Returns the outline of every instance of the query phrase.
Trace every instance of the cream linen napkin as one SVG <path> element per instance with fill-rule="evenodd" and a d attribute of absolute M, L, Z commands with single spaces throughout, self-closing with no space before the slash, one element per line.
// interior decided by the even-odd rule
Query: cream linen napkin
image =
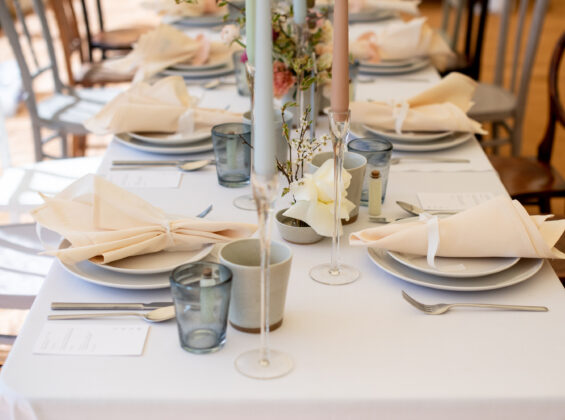
<path fill-rule="evenodd" d="M 242 114 L 217 109 L 195 108 L 196 99 L 190 97 L 183 79 L 179 76 L 171 76 L 159 80 L 154 85 L 144 82 L 135 83 L 126 91 L 120 94 L 100 110 L 100 112 L 88 120 L 84 122 L 84 126 L 90 131 L 96 134 L 101 134 L 131 132 L 160 132 L 188 134 L 201 130 L 209 130 L 214 125 L 227 122 L 242 122 Z"/>
<path fill-rule="evenodd" d="M 210 64 L 228 60 L 231 53 L 230 47 L 222 42 L 210 42 L 204 35 L 200 34 L 196 38 L 192 38 L 170 25 L 160 24 L 157 28 L 142 35 L 130 53 L 123 58 L 106 62 L 105 66 L 113 70 L 126 73 L 137 69 L 134 78 L 134 82 L 147 79 L 162 70 L 174 64 L 185 63 L 196 65 Z"/>
<path fill-rule="evenodd" d="M 188 3 L 182 2 L 178 4 L 173 0 L 155 0 L 149 1 L 143 3 L 144 6 L 150 9 L 168 15 L 194 17 L 213 14 L 214 15 L 222 15 L 228 12 L 227 6 L 218 6 L 216 0 L 199 0 L 194 3 Z"/>
<path fill-rule="evenodd" d="M 349 13 L 358 13 L 376 11 L 376 10 L 393 11 L 401 12 L 413 15 L 418 15 L 419 13 L 418 7 L 420 3 L 420 0 L 349 0 Z M 324 6 L 333 5 L 334 0 L 316 0 L 316 6 Z"/>
<path fill-rule="evenodd" d="M 44 197 L 46 201 L 43 205 L 32 211 L 32 216 L 41 226 L 54 231 L 66 238 L 72 245 L 69 249 L 49 251 L 48 254 L 55 255 L 65 262 L 72 263 L 88 259 L 98 263 L 106 263 L 132 256 L 163 251 L 197 250 L 208 244 L 221 243 L 250 236 L 256 229 L 255 225 L 243 223 L 210 221 L 205 219 L 185 218 L 169 215 L 135 195 L 97 176 L 89 175 L 79 179 L 53 198 Z"/>
<path fill-rule="evenodd" d="M 530 216 L 519 202 L 502 195 L 458 214 L 445 218 L 439 219 L 439 246 L 435 255 L 446 257 L 513 257 L 536 258 L 565 258 L 565 254 L 553 247 L 565 230 L 565 220 L 545 221 L 549 216 Z M 428 255 L 429 222 L 423 221 L 402 223 L 394 223 L 353 233 L 349 237 L 351 245 L 360 245 L 418 255 Z"/>
<path fill-rule="evenodd" d="M 379 10 L 400 12 L 418 16 L 419 12 L 418 7 L 420 3 L 420 0 L 349 0 L 349 11 L 352 13 L 359 13 Z"/>
<path fill-rule="evenodd" d="M 350 46 L 351 55 L 364 62 L 378 63 L 382 60 L 397 60 L 423 56 L 438 57 L 444 57 L 442 62 L 453 56 L 453 53 L 443 38 L 426 23 L 426 17 L 412 19 L 408 22 L 391 23 L 374 32 L 370 31 L 359 36 Z"/>
<path fill-rule="evenodd" d="M 365 124 L 378 129 L 394 130 L 398 133 L 405 131 L 453 131 L 486 134 L 480 123 L 469 118 L 466 114 L 473 104 L 472 99 L 477 83 L 469 77 L 459 73 L 451 73 L 431 88 L 405 101 L 395 103 L 369 102 L 352 102 L 350 105 L 352 122 Z"/>

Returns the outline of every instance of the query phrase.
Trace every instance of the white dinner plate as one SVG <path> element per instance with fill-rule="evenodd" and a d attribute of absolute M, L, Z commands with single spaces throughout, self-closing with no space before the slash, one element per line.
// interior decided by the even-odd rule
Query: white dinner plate
<path fill-rule="evenodd" d="M 428 265 L 426 256 L 422 256 L 402 253 L 393 251 L 387 251 L 389 255 L 398 262 L 414 270 L 439 276 L 454 278 L 465 278 L 485 276 L 497 273 L 508 269 L 518 262 L 520 258 L 473 258 L 435 257 L 436 268 L 432 267 Z M 464 268 L 461 270 L 457 269 L 460 267 Z"/>
<path fill-rule="evenodd" d="M 200 65 L 195 65 L 188 63 L 178 63 L 169 67 L 172 69 L 188 71 L 192 72 L 197 71 L 204 71 L 223 68 L 226 67 L 231 59 L 231 55 L 227 54 L 223 57 L 220 57 L 216 60 Z"/>
<path fill-rule="evenodd" d="M 371 68 L 375 67 L 376 68 L 398 68 L 411 66 L 420 61 L 422 57 L 409 57 L 411 58 L 388 60 L 382 60 L 377 63 L 375 63 L 360 61 L 360 65 Z"/>
<path fill-rule="evenodd" d="M 414 143 L 407 143 L 387 138 L 393 145 L 393 150 L 398 151 L 405 151 L 422 152 L 442 150 L 454 147 L 464 143 L 473 138 L 473 133 L 464 133 L 456 132 L 449 136 L 439 140 Z M 361 125 L 353 124 L 350 129 L 350 134 L 355 138 L 365 138 L 374 136 L 375 134 L 367 131 Z"/>
<path fill-rule="evenodd" d="M 426 132 L 413 132 L 409 131 L 403 132 L 399 134 L 394 131 L 388 131 L 373 127 L 369 125 L 364 124 L 363 127 L 366 130 L 374 134 L 384 137 L 388 139 L 405 142 L 415 142 L 430 141 L 442 139 L 452 134 L 452 131 Z"/>
<path fill-rule="evenodd" d="M 182 27 L 188 27 L 192 28 L 203 27 L 211 27 L 223 25 L 229 23 L 224 21 L 223 14 L 215 14 L 215 15 L 193 16 L 181 16 L 183 17 L 175 16 L 163 16 L 163 23 L 175 26 Z"/>
<path fill-rule="evenodd" d="M 114 138 L 120 143 L 128 147 L 138 150 L 151 153 L 162 154 L 184 154 L 199 153 L 213 150 L 213 145 L 211 139 L 201 141 L 197 143 L 182 144 L 176 145 L 162 145 L 151 144 L 131 138 L 128 134 L 123 133 L 121 134 L 117 134 Z"/>
<path fill-rule="evenodd" d="M 197 251 L 177 251 L 173 252 L 163 251 L 156 253 L 130 257 L 107 264 L 98 264 L 88 261 L 83 261 L 71 264 L 59 261 L 66 271 L 88 282 L 115 288 L 132 289 L 152 289 L 169 287 L 169 274 L 177 267 L 183 264 L 203 260 L 212 250 L 215 245 L 211 244 Z M 59 248 L 65 248 L 70 245 L 67 240 L 63 240 Z"/>
<path fill-rule="evenodd" d="M 373 263 L 389 274 L 393 276 L 411 283 L 422 286 L 436 289 L 456 291 L 480 291 L 497 289 L 513 285 L 527 280 L 539 271 L 543 264 L 544 259 L 532 259 L 522 258 L 513 266 L 503 271 L 493 274 L 485 276 L 465 278 L 451 278 L 433 275 L 414 270 L 394 260 L 386 251 L 368 248 L 368 253 L 369 257 Z"/>
<path fill-rule="evenodd" d="M 224 66 L 217 68 L 208 69 L 202 70 L 184 70 L 172 68 L 168 68 L 159 73 L 160 75 L 169 76 L 180 76 L 186 79 L 197 79 L 216 78 L 226 76 L 232 74 L 234 71 L 233 63 L 230 59 Z"/>
<path fill-rule="evenodd" d="M 365 65 L 361 64 L 359 67 L 359 71 L 361 74 L 372 75 L 394 75 L 405 74 L 415 72 L 424 68 L 430 65 L 430 59 L 427 57 L 419 57 L 410 64 L 406 66 L 396 67 L 384 65 L 373 64 L 369 65 Z"/>
<path fill-rule="evenodd" d="M 148 133 L 150 132 L 136 133 L 132 132 L 126 133 L 132 138 L 147 143 L 158 145 L 184 145 L 197 142 L 211 137 L 211 133 L 209 129 L 194 132 L 189 134 L 173 133 L 162 133 L 156 132 Z"/>

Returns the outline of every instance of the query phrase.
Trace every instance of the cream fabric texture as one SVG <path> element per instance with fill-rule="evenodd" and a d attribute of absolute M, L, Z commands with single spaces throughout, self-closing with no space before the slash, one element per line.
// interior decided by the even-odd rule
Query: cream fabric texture
<path fill-rule="evenodd" d="M 404 101 L 394 103 L 376 102 L 352 102 L 350 105 L 352 122 L 364 124 L 379 129 L 400 131 L 444 131 L 467 132 L 481 134 L 486 134 L 480 123 L 469 118 L 466 114 L 473 104 L 472 98 L 478 82 L 460 73 L 450 73 L 437 84 L 429 89 Z"/>
<path fill-rule="evenodd" d="M 164 250 L 174 251 L 191 250 L 198 250 L 209 244 L 221 243 L 250 236 L 257 229 L 254 224 L 218 221 L 169 215 L 137 196 L 97 176 L 88 175 L 80 179 L 52 198 L 45 197 L 45 203 L 31 212 L 32 216 L 41 226 L 58 233 L 72 243 L 70 248 L 46 252 L 57 257 L 65 262 L 72 263 L 88 259 L 98 263 L 107 263 L 131 256 L 158 252 Z"/>
<path fill-rule="evenodd" d="M 530 216 L 519 202 L 506 196 L 500 196 L 458 214 L 439 220 L 439 247 L 436 255 L 446 257 L 513 257 L 536 258 L 565 258 L 565 254 L 553 247 L 565 230 L 565 220 L 547 221 L 549 215 L 539 216 Z M 428 247 L 428 230 L 425 220 L 405 223 L 393 223 L 352 233 L 349 238 L 351 245 L 365 246 L 418 255 L 427 255 Z"/>
<path fill-rule="evenodd" d="M 213 126 L 221 123 L 242 121 L 242 114 L 219 109 L 197 108 L 197 99 L 190 96 L 182 78 L 178 76 L 171 76 L 159 80 L 154 85 L 144 82 L 134 83 L 128 90 L 120 94 L 101 109 L 99 113 L 84 123 L 85 127 L 90 131 L 96 134 L 100 134 L 132 132 L 157 132 L 190 134 L 200 130 L 210 130 Z"/>

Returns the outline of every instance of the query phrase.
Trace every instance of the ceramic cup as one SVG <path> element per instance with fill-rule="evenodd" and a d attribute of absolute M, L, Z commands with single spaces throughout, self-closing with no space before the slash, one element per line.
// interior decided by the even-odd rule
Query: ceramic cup
<path fill-rule="evenodd" d="M 258 238 L 250 238 L 233 241 L 227 244 L 219 251 L 220 262 L 231 270 L 233 275 L 230 307 L 229 312 L 229 322 L 235 328 L 241 331 L 252 333 L 260 333 L 260 244 Z M 279 242 L 271 242 L 270 284 L 269 323 L 271 332 L 282 325 L 287 288 L 292 258 L 292 250 L 286 245 Z"/>
<path fill-rule="evenodd" d="M 349 220 L 342 220 L 342 224 L 349 224 L 355 222 L 358 216 L 364 177 L 367 161 L 365 157 L 359 154 L 351 152 L 344 152 L 344 168 L 352 176 L 349 187 L 347 189 L 347 199 L 351 201 L 355 204 L 355 208 L 351 211 Z M 333 152 L 324 152 L 314 156 L 312 160 L 308 165 L 308 171 L 311 173 L 315 172 L 326 160 L 333 158 Z"/>

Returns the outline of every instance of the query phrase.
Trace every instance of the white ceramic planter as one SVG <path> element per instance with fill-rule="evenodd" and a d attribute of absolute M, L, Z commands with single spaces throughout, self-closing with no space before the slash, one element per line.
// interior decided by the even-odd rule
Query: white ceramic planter
<path fill-rule="evenodd" d="M 282 238 L 286 241 L 297 244 L 310 244 L 318 242 L 324 238 L 324 237 L 318 234 L 314 229 L 309 226 L 293 226 L 287 222 L 292 219 L 282 214 L 288 209 L 282 209 L 276 213 L 275 221 Z"/>

